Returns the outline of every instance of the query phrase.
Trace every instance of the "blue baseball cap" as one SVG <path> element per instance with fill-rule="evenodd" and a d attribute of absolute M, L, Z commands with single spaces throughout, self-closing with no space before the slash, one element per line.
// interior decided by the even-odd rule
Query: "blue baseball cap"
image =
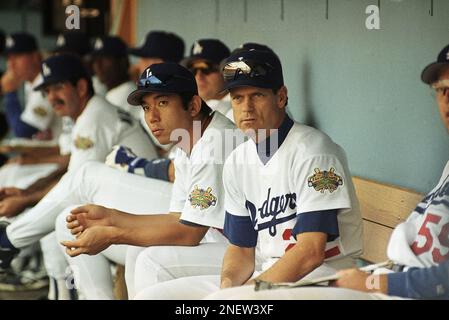
<path fill-rule="evenodd" d="M 78 56 L 71 54 L 58 54 L 53 56 L 52 56 L 42 62 L 42 70 L 41 74 L 43 79 L 43 81 L 34 88 L 35 91 L 42 90 L 47 86 L 53 84 L 71 80 L 77 80 L 83 78 L 87 80 L 91 78 L 90 77 L 81 60 Z"/>
<path fill-rule="evenodd" d="M 248 86 L 277 89 L 284 85 L 283 74 L 281 63 L 278 57 L 273 51 L 259 50 L 250 50 L 248 51 L 238 52 L 230 56 L 223 65 L 222 72 L 225 82 L 224 90 L 228 90 L 235 87 Z"/>
<path fill-rule="evenodd" d="M 190 56 L 183 60 L 183 65 L 189 67 L 194 61 L 199 60 L 205 60 L 213 63 L 217 65 L 221 63 L 223 59 L 227 58 L 230 54 L 230 50 L 224 43 L 217 39 L 200 39 L 193 44 L 190 50 Z"/>
<path fill-rule="evenodd" d="M 422 81 L 427 84 L 431 84 L 437 80 L 441 71 L 443 67 L 449 66 L 449 45 L 448 45 L 442 49 L 439 54 L 437 58 L 437 61 L 430 64 L 426 66 L 422 72 L 421 77 Z"/>
<path fill-rule="evenodd" d="M 81 57 L 87 55 L 91 50 L 91 48 L 88 35 L 84 33 L 80 32 L 66 32 L 61 34 L 57 37 L 56 46 L 53 51 L 55 53 L 66 53 L 75 54 L 81 56 Z"/>
<path fill-rule="evenodd" d="M 187 93 L 195 95 L 198 95 L 198 90 L 194 75 L 188 70 L 179 64 L 171 62 L 162 63 L 154 64 L 144 70 L 137 83 L 137 89 L 131 93 L 129 95 L 127 100 L 130 105 L 139 106 L 142 104 L 142 98 L 147 94 L 153 92 L 178 93 Z"/>
<path fill-rule="evenodd" d="M 127 49 L 131 55 L 142 57 L 146 57 L 159 58 L 165 61 L 174 62 L 180 62 L 184 55 L 185 45 L 183 40 L 179 36 L 175 34 L 162 31 L 152 31 L 147 34 L 144 42 L 141 47 Z"/>
<path fill-rule="evenodd" d="M 35 37 L 28 33 L 23 32 L 19 33 L 15 33 L 7 36 L 5 40 L 5 54 L 28 53 L 38 50 L 38 46 Z"/>
<path fill-rule="evenodd" d="M 120 38 L 116 36 L 108 36 L 101 38 L 95 38 L 93 49 L 91 53 L 92 56 L 96 56 L 123 57 L 128 57 L 127 46 L 124 41 Z"/>
<path fill-rule="evenodd" d="M 231 54 L 233 55 L 239 52 L 242 52 L 252 50 L 272 51 L 273 53 L 273 51 L 271 48 L 266 45 L 253 42 L 247 42 L 240 45 L 240 46 L 233 50 Z"/>

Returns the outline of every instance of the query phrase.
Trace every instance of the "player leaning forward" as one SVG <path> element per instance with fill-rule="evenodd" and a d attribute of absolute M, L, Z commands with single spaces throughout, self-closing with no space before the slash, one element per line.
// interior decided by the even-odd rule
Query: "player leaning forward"
<path fill-rule="evenodd" d="M 94 295 L 99 285 L 99 265 L 95 263 L 95 258 L 87 255 L 101 255 L 106 248 L 116 244 L 126 244 L 138 247 L 129 247 L 126 264 L 128 293 L 133 297 L 135 288 L 139 289 L 142 284 L 149 285 L 162 281 L 187 276 L 209 274 L 219 274 L 223 255 L 228 242 L 218 229 L 222 229 L 224 221 L 224 193 L 222 179 L 222 173 L 224 161 L 234 147 L 234 138 L 226 139 L 226 129 L 238 136 L 236 140 L 243 142 L 244 138 L 229 119 L 218 112 L 214 112 L 205 104 L 199 96 L 194 76 L 186 69 L 175 63 L 163 63 L 150 66 L 142 74 L 136 91 L 130 94 L 128 103 L 144 108 L 146 122 L 160 143 L 165 144 L 175 139 L 178 148 L 175 160 L 175 180 L 172 190 L 168 214 L 155 214 L 155 209 L 161 200 L 151 194 L 159 191 L 138 186 L 122 189 L 123 197 L 129 197 L 146 206 L 145 215 L 130 214 L 130 210 L 121 211 L 94 205 L 87 205 L 73 210 L 68 219 L 71 230 L 78 237 L 73 241 L 63 241 L 73 238 L 66 226 L 67 210 L 59 216 L 56 226 L 57 236 L 67 248 L 66 253 L 75 258 L 68 258 L 72 268 L 78 270 L 78 282 L 81 290 L 95 298 L 108 298 L 108 295 Z M 134 270 L 137 256 L 137 262 L 142 261 L 134 276 L 128 272 Z M 133 176 L 140 180 L 142 185 L 148 178 Z"/>
<path fill-rule="evenodd" d="M 253 290 L 254 279 L 276 282 L 295 281 L 313 273 L 323 273 L 353 265 L 353 258 L 362 252 L 362 227 L 360 214 L 344 151 L 327 136 L 317 130 L 294 122 L 286 114 L 287 90 L 283 82 L 282 68 L 278 57 L 271 52 L 255 50 L 231 55 L 222 70 L 226 81 L 226 89 L 230 92 L 235 121 L 238 127 L 252 138 L 235 149 L 226 160 L 223 171 L 223 179 L 225 191 L 225 219 L 224 232 L 231 244 L 225 253 L 221 275 L 183 278 L 155 285 L 138 293 L 136 299 L 199 299 L 220 289 L 245 285 L 242 290 Z"/>
<path fill-rule="evenodd" d="M 61 264 L 58 257 L 59 249 L 53 232 L 56 218 L 60 211 L 61 202 L 73 191 L 64 187 L 76 176 L 79 168 L 89 161 L 99 161 L 103 162 L 114 145 L 121 144 L 128 146 L 140 154 L 150 157 L 156 157 L 156 152 L 143 130 L 131 117 L 126 115 L 94 93 L 91 81 L 79 58 L 68 54 L 61 54 L 50 57 L 42 63 L 42 74 L 43 82 L 34 89 L 43 90 L 56 113 L 62 116 L 70 116 L 75 123 L 71 138 L 70 160 L 67 173 L 60 179 L 60 175 L 56 176 L 52 175 L 38 181 L 40 185 L 23 196 L 31 199 L 30 209 L 25 213 L 21 214 L 7 226 L 0 225 L 0 268 L 8 268 L 11 261 L 20 250 L 42 239 L 41 243 L 47 272 L 53 278 L 60 280 L 64 285 L 65 270 L 58 268 Z M 66 207 L 62 206 L 61 211 Z"/>

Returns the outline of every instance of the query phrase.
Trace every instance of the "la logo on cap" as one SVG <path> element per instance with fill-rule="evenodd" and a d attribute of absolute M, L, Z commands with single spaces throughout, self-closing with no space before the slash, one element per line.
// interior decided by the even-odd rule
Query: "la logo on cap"
<path fill-rule="evenodd" d="M 42 67 L 43 71 L 43 75 L 46 77 L 50 76 L 51 75 L 51 71 L 49 67 L 44 63 L 43 63 Z"/>
<path fill-rule="evenodd" d="M 102 40 L 99 38 L 97 38 L 95 42 L 94 47 L 97 51 L 98 50 L 102 49 L 104 45 Z"/>
<path fill-rule="evenodd" d="M 198 43 L 200 42 L 195 42 L 194 46 L 192 51 L 193 55 L 201 54 L 203 50 L 203 47 Z"/>
<path fill-rule="evenodd" d="M 13 38 L 9 36 L 6 39 L 6 47 L 9 48 L 13 47 L 15 44 L 15 42 Z"/>
<path fill-rule="evenodd" d="M 57 39 L 56 45 L 59 47 L 64 46 L 66 42 L 65 37 L 63 35 L 59 35 Z"/>
<path fill-rule="evenodd" d="M 151 75 L 152 77 L 152 72 L 149 67 L 146 71 L 146 78 L 150 77 Z"/>
<path fill-rule="evenodd" d="M 448 52 L 446 54 L 446 60 L 449 60 L 449 49 Z"/>

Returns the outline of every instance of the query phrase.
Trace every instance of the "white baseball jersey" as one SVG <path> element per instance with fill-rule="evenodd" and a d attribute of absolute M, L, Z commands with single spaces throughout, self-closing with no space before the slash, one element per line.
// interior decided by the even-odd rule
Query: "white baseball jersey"
<path fill-rule="evenodd" d="M 127 101 L 127 98 L 131 92 L 133 92 L 136 88 L 136 84 L 130 81 L 123 83 L 107 92 L 105 97 L 108 102 L 116 106 L 120 109 L 132 115 L 134 119 L 138 120 L 142 119 L 143 112 L 142 108 L 137 107 L 129 105 Z"/>
<path fill-rule="evenodd" d="M 103 162 L 112 149 L 114 145 L 118 144 L 126 146 L 130 148 L 137 154 L 150 159 L 157 157 L 156 150 L 147 137 L 143 130 L 130 115 L 122 111 L 99 96 L 95 95 L 88 102 L 86 107 L 76 121 L 72 131 L 72 141 L 71 156 L 69 166 L 69 170 L 73 170 L 89 160 L 94 160 Z"/>
<path fill-rule="evenodd" d="M 72 145 L 72 131 L 75 123 L 72 118 L 68 117 L 69 116 L 65 116 L 61 118 L 62 126 L 62 130 L 58 140 L 59 150 L 60 154 L 63 155 L 67 155 L 71 153 Z"/>
<path fill-rule="evenodd" d="M 410 215 L 406 222 L 399 224 L 395 229 L 390 239 L 387 252 L 389 258 L 399 264 L 409 267 L 429 267 L 437 265 L 449 258 L 449 161 L 445 167 L 442 175 L 436 187 L 421 201 Z"/>
<path fill-rule="evenodd" d="M 226 161 L 223 173 L 226 196 L 226 219 L 224 231 L 230 242 L 241 247 L 256 247 L 262 266 L 265 271 L 296 243 L 295 235 L 304 232 L 324 232 L 328 234 L 325 257 L 327 261 L 360 254 L 362 250 L 362 221 L 344 151 L 326 135 L 316 129 L 295 123 L 287 116 L 278 131 L 278 135 L 272 135 L 266 140 L 272 144 L 270 150 L 278 150 L 270 158 L 258 154 L 267 154 L 251 139 L 236 148 Z"/>
<path fill-rule="evenodd" d="M 215 99 L 211 99 L 207 101 L 206 102 L 212 110 L 220 112 L 233 122 L 235 122 L 234 120 L 232 107 L 231 105 L 230 94 L 228 94 L 220 100 Z"/>
<path fill-rule="evenodd" d="M 41 74 L 39 74 L 33 82 L 25 82 L 25 107 L 23 112 L 21 115 L 21 120 L 29 125 L 34 127 L 41 131 L 51 129 L 54 137 L 58 137 L 61 130 L 61 122 L 54 112 L 49 102 L 43 95 L 41 91 L 35 91 L 32 89 L 43 81 Z"/>
<path fill-rule="evenodd" d="M 176 174 L 170 205 L 170 212 L 181 212 L 181 220 L 192 223 L 222 229 L 224 221 L 224 195 L 222 175 L 224 161 L 237 144 L 244 141 L 244 136 L 235 127 L 233 123 L 219 112 L 214 112 L 212 120 L 200 139 L 196 142 L 189 156 L 179 148 L 176 148 L 177 152 L 174 162 Z M 226 139 L 226 129 L 233 132 L 239 137 L 235 143 L 232 139 Z"/>
<path fill-rule="evenodd" d="M 104 98 L 108 90 L 107 89 L 106 85 L 103 84 L 96 75 L 93 75 L 91 79 L 92 79 L 92 82 L 95 94 Z"/>

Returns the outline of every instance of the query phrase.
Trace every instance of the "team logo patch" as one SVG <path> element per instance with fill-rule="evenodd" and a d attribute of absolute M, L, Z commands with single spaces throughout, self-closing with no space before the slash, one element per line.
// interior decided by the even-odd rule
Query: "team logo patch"
<path fill-rule="evenodd" d="M 93 141 L 86 137 L 77 136 L 74 142 L 74 144 L 77 149 L 86 150 L 92 148 L 94 145 Z"/>
<path fill-rule="evenodd" d="M 48 114 L 47 110 L 43 107 L 42 106 L 38 106 L 33 109 L 33 113 L 38 116 L 41 117 L 46 117 Z"/>
<path fill-rule="evenodd" d="M 343 181 L 341 177 L 335 173 L 335 170 L 332 166 L 329 171 L 322 171 L 318 168 L 314 168 L 314 174 L 308 178 L 308 186 L 313 188 L 317 191 L 324 193 L 327 189 L 331 193 L 335 191 L 339 186 L 343 185 Z"/>
<path fill-rule="evenodd" d="M 212 194 L 212 188 L 208 187 L 206 190 L 202 189 L 201 189 L 196 185 L 195 184 L 194 190 L 190 193 L 189 198 L 192 208 L 200 208 L 200 210 L 208 209 L 209 207 L 217 205 L 216 204 L 217 200 L 216 196 Z"/>

